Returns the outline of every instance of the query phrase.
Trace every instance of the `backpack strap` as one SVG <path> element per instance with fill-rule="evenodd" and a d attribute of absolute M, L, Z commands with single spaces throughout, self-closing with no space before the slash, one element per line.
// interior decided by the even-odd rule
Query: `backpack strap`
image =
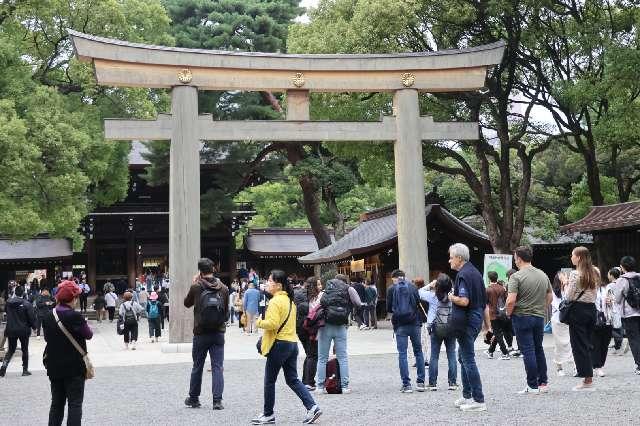
<path fill-rule="evenodd" d="M 278 329 L 275 336 L 276 336 L 277 339 L 277 336 L 281 331 L 285 325 L 288 321 L 292 308 L 292 302 L 290 299 L 289 309 L 288 313 L 284 321 Z"/>

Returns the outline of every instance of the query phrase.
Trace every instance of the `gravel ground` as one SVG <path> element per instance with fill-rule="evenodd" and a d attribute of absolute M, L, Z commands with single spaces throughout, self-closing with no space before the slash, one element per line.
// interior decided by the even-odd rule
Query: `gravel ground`
<path fill-rule="evenodd" d="M 487 413 L 463 413 L 453 407 L 453 400 L 460 396 L 460 392 L 451 392 L 441 387 L 437 392 L 402 394 L 398 392 L 400 383 L 396 357 L 391 355 L 353 356 L 350 361 L 353 394 L 348 395 L 320 395 L 316 397 L 324 413 L 319 423 L 335 425 L 408 424 L 476 424 L 543 425 L 552 421 L 567 424 L 637 424 L 640 407 L 640 376 L 633 375 L 633 362 L 629 354 L 623 357 L 609 357 L 607 364 L 607 377 L 596 380 L 597 390 L 593 392 L 577 393 L 570 390 L 578 379 L 551 375 L 551 391 L 548 395 L 520 396 L 514 393 L 524 387 L 524 368 L 521 360 L 488 360 L 479 352 L 478 358 L 488 409 Z M 258 360 L 235 360 L 226 362 L 224 403 L 226 410 L 211 411 L 210 377 L 203 380 L 202 409 L 189 409 L 182 404 L 188 389 L 190 364 L 180 364 L 98 368 L 96 379 L 88 381 L 85 390 L 83 424 L 88 425 L 170 425 L 203 424 L 226 425 L 248 424 L 253 415 L 262 410 L 262 382 L 264 361 Z M 38 425 L 46 423 L 50 399 L 48 381 L 44 372 L 36 371 L 32 377 L 21 377 L 15 372 L 0 380 L 0 425 Z M 300 424 L 305 412 L 300 402 L 286 386 L 281 375 L 276 392 L 276 416 L 279 424 Z M 440 359 L 440 386 L 446 383 L 445 359 Z"/>

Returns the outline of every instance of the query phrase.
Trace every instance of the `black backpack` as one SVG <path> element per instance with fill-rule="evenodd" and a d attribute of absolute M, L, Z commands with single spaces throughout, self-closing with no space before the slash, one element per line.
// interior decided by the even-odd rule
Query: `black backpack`
<path fill-rule="evenodd" d="M 626 301 L 629 306 L 634 309 L 640 309 L 640 275 L 635 275 L 635 276 L 627 278 L 628 282 L 628 289 L 627 294 L 624 295 Z"/>
<path fill-rule="evenodd" d="M 226 323 L 227 319 L 225 313 L 225 303 L 218 290 L 203 286 L 200 298 L 200 319 L 199 323 L 201 328 L 206 331 L 217 331 L 220 327 Z"/>
<path fill-rule="evenodd" d="M 449 322 L 450 314 L 451 316 L 452 305 L 450 301 L 443 302 L 439 301 L 436 311 L 436 315 L 434 320 L 431 325 L 431 333 L 442 339 L 449 337 L 453 334 L 453 330 Z"/>
<path fill-rule="evenodd" d="M 334 325 L 347 325 L 349 322 L 349 314 L 351 310 L 351 306 L 348 289 L 349 289 L 348 285 L 340 280 L 334 279 L 328 281 L 324 293 L 321 299 L 321 303 L 325 311 L 325 322 Z"/>
<path fill-rule="evenodd" d="M 137 316 L 134 310 L 133 306 L 133 302 L 131 302 L 129 309 L 125 304 L 124 325 L 127 327 L 135 326 L 136 325 L 138 321 Z"/>
<path fill-rule="evenodd" d="M 294 303 L 297 309 L 296 312 L 296 331 L 298 335 L 303 335 L 307 333 L 304 329 L 303 324 L 308 314 L 309 310 L 309 305 L 306 293 L 306 289 L 299 289 L 294 292 Z"/>
<path fill-rule="evenodd" d="M 508 318 L 507 312 L 506 309 L 506 301 L 505 292 L 501 293 L 497 300 L 496 311 L 496 318 L 502 320 L 507 320 Z"/>

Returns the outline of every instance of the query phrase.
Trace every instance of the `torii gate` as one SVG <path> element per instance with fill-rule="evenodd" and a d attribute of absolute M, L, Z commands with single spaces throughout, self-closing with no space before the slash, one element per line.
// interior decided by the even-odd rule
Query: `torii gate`
<path fill-rule="evenodd" d="M 106 120 L 105 138 L 119 140 L 170 140 L 170 240 L 169 244 L 171 295 L 170 343 L 185 343 L 191 341 L 192 315 L 181 306 L 200 256 L 200 205 L 199 140 L 219 141 L 240 140 L 302 142 L 329 140 L 334 141 L 395 141 L 394 146 L 399 266 L 411 277 L 428 277 L 427 232 L 425 219 L 422 140 L 472 140 L 478 137 L 478 123 L 435 123 L 432 118 L 419 116 L 418 93 L 472 91 L 484 87 L 487 69 L 501 62 L 505 44 L 501 42 L 469 49 L 405 54 L 325 55 L 297 55 L 216 51 L 153 46 L 97 37 L 69 30 L 76 54 L 81 61 L 93 62 L 97 82 L 102 85 L 126 87 L 171 88 L 172 101 L 171 114 L 160 114 L 156 120 Z M 198 115 L 197 90 L 233 90 L 287 92 L 286 121 L 213 121 L 209 115 Z M 309 96 L 309 92 L 393 92 L 394 115 L 377 122 L 341 122 L 309 121 Z"/>

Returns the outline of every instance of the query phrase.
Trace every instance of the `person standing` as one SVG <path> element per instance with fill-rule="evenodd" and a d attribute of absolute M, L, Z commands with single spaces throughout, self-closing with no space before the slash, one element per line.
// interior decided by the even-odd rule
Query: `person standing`
<path fill-rule="evenodd" d="M 427 389 L 431 391 L 437 391 L 438 366 L 441 346 L 444 341 L 448 364 L 448 390 L 454 391 L 458 389 L 457 380 L 456 337 L 447 331 L 448 325 L 448 321 L 452 308 L 452 304 L 448 297 L 448 295 L 452 288 L 451 280 L 448 275 L 442 273 L 427 287 L 430 289 L 435 289 L 435 300 L 430 298 L 429 309 L 427 318 L 427 322 L 430 333 L 431 347 L 429 367 L 429 383 Z"/>
<path fill-rule="evenodd" d="M 396 338 L 396 342 L 398 353 L 398 361 L 402 385 L 399 392 L 406 393 L 413 393 L 407 359 L 408 342 L 410 338 L 416 362 L 417 371 L 416 388 L 419 392 L 425 391 L 425 372 L 424 357 L 421 340 L 421 321 L 418 313 L 420 298 L 417 288 L 410 282 L 405 279 L 405 274 L 402 270 L 396 269 L 391 274 L 393 284 L 387 292 L 387 312 L 392 314 L 391 320 Z"/>
<path fill-rule="evenodd" d="M 138 302 L 142 308 L 146 311 L 147 304 L 149 297 L 149 293 L 146 288 L 147 287 L 142 287 L 140 291 L 139 293 L 138 291 Z M 153 287 L 149 287 L 150 289 Z"/>
<path fill-rule="evenodd" d="M 623 273 L 616 281 L 614 288 L 614 301 L 622 306 L 622 321 L 636 366 L 634 373 L 640 375 L 640 274 L 636 272 L 637 265 L 635 258 L 628 256 L 624 256 L 619 263 Z"/>
<path fill-rule="evenodd" d="M 564 300 L 563 290 L 569 277 L 563 272 L 558 272 L 554 278 L 552 285 L 553 294 L 551 323 L 552 327 L 552 334 L 554 342 L 554 363 L 556 366 L 556 371 L 558 376 L 562 377 L 568 374 L 567 370 L 572 370 L 573 358 L 570 341 L 569 326 L 559 321 L 559 307 L 562 300 Z"/>
<path fill-rule="evenodd" d="M 609 290 L 606 282 L 601 280 L 597 289 L 596 299 L 595 303 L 597 311 L 596 323 L 592 334 L 591 355 L 594 372 L 598 377 L 604 377 L 605 373 L 603 369 L 607 358 L 609 344 L 612 337 L 612 324 L 614 313 L 613 292 Z"/>
<path fill-rule="evenodd" d="M 361 307 L 362 303 L 355 289 L 347 284 L 348 279 L 345 275 L 337 274 L 335 278 L 327 282 L 323 291 L 319 294 L 318 299 L 325 313 L 325 325 L 319 329 L 317 336 L 318 340 L 318 360 L 316 376 L 316 392 L 321 393 L 326 392 L 324 387 L 326 376 L 326 367 L 332 340 L 339 367 L 342 394 L 350 394 L 348 358 L 347 342 L 349 317 L 353 304 Z"/>
<path fill-rule="evenodd" d="M 101 324 L 105 316 L 105 309 L 106 303 L 105 298 L 102 292 L 103 291 L 97 291 L 96 297 L 94 300 L 94 309 L 96 312 L 97 322 Z"/>
<path fill-rule="evenodd" d="M 365 297 L 364 299 L 366 306 L 364 307 L 365 311 L 365 316 L 366 324 L 369 329 L 377 329 L 377 311 L 376 311 L 378 299 L 378 292 L 374 282 L 370 280 L 366 281 L 365 293 Z"/>
<path fill-rule="evenodd" d="M 545 273 L 531 264 L 533 256 L 532 248 L 528 246 L 520 246 L 514 250 L 514 261 L 519 270 L 509 278 L 508 293 L 506 304 L 507 315 L 511 317 L 518 342 L 519 349 L 523 356 L 527 385 L 519 394 L 535 394 L 548 391 L 547 364 L 542 344 L 544 335 L 545 316 L 548 306 L 552 300 L 552 290 L 550 281 Z"/>
<path fill-rule="evenodd" d="M 358 307 L 354 307 L 352 316 L 354 317 L 357 323 L 360 330 L 365 330 L 369 328 L 365 323 L 364 314 L 365 307 L 356 306 Z M 355 290 L 362 301 L 365 301 L 365 286 L 363 282 L 362 278 L 358 278 L 352 285 Z"/>
<path fill-rule="evenodd" d="M 459 345 L 458 358 L 461 367 L 462 389 L 462 397 L 455 401 L 454 405 L 463 411 L 476 412 L 487 410 L 482 389 L 482 383 L 475 359 L 474 343 L 484 324 L 486 330 L 491 331 L 491 327 L 488 312 L 486 308 L 486 292 L 482 275 L 470 262 L 469 248 L 465 244 L 457 243 L 449 247 L 449 263 L 452 269 L 458 271 L 454 283 L 453 294 L 449 294 L 449 299 L 452 303 L 450 320 Z"/>
<path fill-rule="evenodd" d="M 571 272 L 565 289 L 566 299 L 572 302 L 569 318 L 569 326 L 570 340 L 578 377 L 584 378 L 581 382 L 572 389 L 575 391 L 584 391 L 593 390 L 593 369 L 591 355 L 591 338 L 596 320 L 596 310 L 595 303 L 597 295 L 597 289 L 600 278 L 599 273 L 592 265 L 591 254 L 587 248 L 580 246 L 572 250 L 571 261 L 577 269 Z"/>
<path fill-rule="evenodd" d="M 51 390 L 51 404 L 49 414 L 49 426 L 62 426 L 64 415 L 65 402 L 68 406 L 67 415 L 67 426 L 81 426 L 82 411 L 85 383 L 86 366 L 82 356 L 61 329 L 62 325 L 86 353 L 87 349 L 86 340 L 92 339 L 93 333 L 83 316 L 74 309 L 82 290 L 72 281 L 64 281 L 58 285 L 58 290 L 56 294 L 57 305 L 54 309 L 60 325 L 51 311 L 45 316 L 43 325 L 46 344 L 43 360 L 50 382 Z"/>
<path fill-rule="evenodd" d="M 618 267 L 614 267 L 609 270 L 608 275 L 609 284 L 607 285 L 607 289 L 613 296 L 613 306 L 612 329 L 612 337 L 614 341 L 614 355 L 624 355 L 629 349 L 628 340 L 624 340 L 624 330 L 622 324 L 622 319 L 623 303 L 616 303 L 615 298 L 615 293 L 616 281 L 621 275 L 621 269 Z M 626 343 L 624 348 L 622 343 Z"/>
<path fill-rule="evenodd" d="M 113 322 L 118 297 L 114 291 L 113 285 L 109 286 L 105 285 L 105 291 L 107 292 L 105 295 L 106 308 L 108 312 L 108 317 L 110 322 Z"/>
<path fill-rule="evenodd" d="M 235 281 L 231 287 L 231 292 L 229 298 L 229 322 L 230 324 L 234 324 L 235 310 L 235 303 L 237 299 L 238 295 L 238 285 Z"/>
<path fill-rule="evenodd" d="M 150 294 L 148 304 L 147 302 L 146 308 L 149 330 L 149 334 L 151 342 L 158 342 L 159 337 L 161 337 L 161 313 L 162 307 L 158 300 L 158 295 L 155 291 Z"/>
<path fill-rule="evenodd" d="M 305 282 L 305 286 L 294 291 L 294 302 L 296 306 L 296 333 L 302 345 L 305 352 L 305 359 L 303 365 L 302 383 L 306 386 L 308 390 L 313 391 L 316 389 L 315 379 L 316 373 L 318 353 L 318 343 L 315 336 L 310 336 L 303 326 L 310 309 L 318 304 L 318 296 L 319 292 L 317 283 L 318 279 L 315 277 L 309 277 Z"/>
<path fill-rule="evenodd" d="M 487 354 L 488 358 L 493 359 L 496 346 L 499 346 L 502 353 L 501 360 L 510 360 L 509 352 L 504 340 L 504 332 L 512 326 L 508 322 L 508 316 L 506 310 L 507 291 L 498 279 L 498 274 L 494 271 L 489 271 L 487 275 L 490 284 L 486 291 L 487 295 L 487 301 L 492 328 L 494 336 L 488 349 L 485 353 Z"/>
<path fill-rule="evenodd" d="M 138 326 L 139 316 L 143 311 L 142 307 L 137 302 L 133 301 L 133 295 L 130 291 L 126 291 L 123 295 L 124 302 L 120 305 L 119 314 L 123 321 L 124 331 L 123 336 L 126 350 L 130 348 L 135 351 L 138 338 L 139 327 Z"/>
<path fill-rule="evenodd" d="M 80 298 L 80 309 L 82 313 L 86 313 L 87 309 L 87 307 L 88 297 L 91 291 L 91 287 L 83 280 L 79 286 L 79 287 L 81 291 Z"/>
<path fill-rule="evenodd" d="M 55 300 L 50 294 L 48 289 L 44 288 L 41 293 L 37 295 L 35 299 L 36 313 L 36 329 L 37 339 L 40 339 L 40 333 L 43 320 L 47 313 L 51 311 L 55 305 Z"/>
<path fill-rule="evenodd" d="M 250 334 L 254 333 L 255 320 L 256 320 L 258 315 L 259 309 L 259 304 L 261 295 L 260 291 L 256 289 L 253 280 L 248 283 L 249 288 L 247 290 L 244 295 L 243 304 L 243 310 L 246 315 L 245 333 Z"/>
<path fill-rule="evenodd" d="M 264 404 L 263 411 L 252 420 L 252 424 L 258 425 L 275 423 L 274 407 L 275 403 L 275 385 L 279 373 L 282 368 L 286 383 L 296 394 L 308 412 L 303 420 L 303 424 L 313 424 L 320 416 L 322 412 L 314 400 L 309 391 L 298 378 L 297 369 L 297 363 L 298 349 L 296 333 L 296 306 L 293 302 L 294 296 L 293 287 L 282 270 L 272 270 L 267 281 L 267 291 L 273 296 L 268 306 L 265 320 L 258 319 L 257 326 L 265 330 L 261 342 L 260 353 L 267 358 L 265 366 L 264 385 Z"/>
<path fill-rule="evenodd" d="M 31 330 L 36 328 L 36 321 L 32 304 L 23 298 L 25 289 L 21 286 L 17 286 L 13 297 L 9 298 L 6 304 L 6 309 L 7 319 L 5 331 L 5 335 L 8 341 L 8 350 L 5 355 L 0 370 L 0 377 L 4 377 L 9 363 L 17 348 L 17 343 L 19 340 L 22 354 L 23 376 L 29 376 L 32 374 L 28 371 L 29 355 L 28 347 Z"/>
<path fill-rule="evenodd" d="M 229 293 L 227 287 L 218 279 L 214 275 L 215 269 L 214 262 L 207 258 L 201 258 L 198 262 L 199 275 L 194 276 L 193 283 L 184 300 L 184 307 L 189 308 L 193 307 L 194 321 L 192 351 L 193 366 L 191 371 L 189 395 L 185 400 L 185 404 L 193 409 L 201 406 L 199 399 L 201 391 L 203 368 L 208 352 L 211 360 L 212 380 L 212 409 L 217 410 L 223 410 L 222 400 L 224 387 L 223 367 L 226 324 L 228 317 Z"/>

